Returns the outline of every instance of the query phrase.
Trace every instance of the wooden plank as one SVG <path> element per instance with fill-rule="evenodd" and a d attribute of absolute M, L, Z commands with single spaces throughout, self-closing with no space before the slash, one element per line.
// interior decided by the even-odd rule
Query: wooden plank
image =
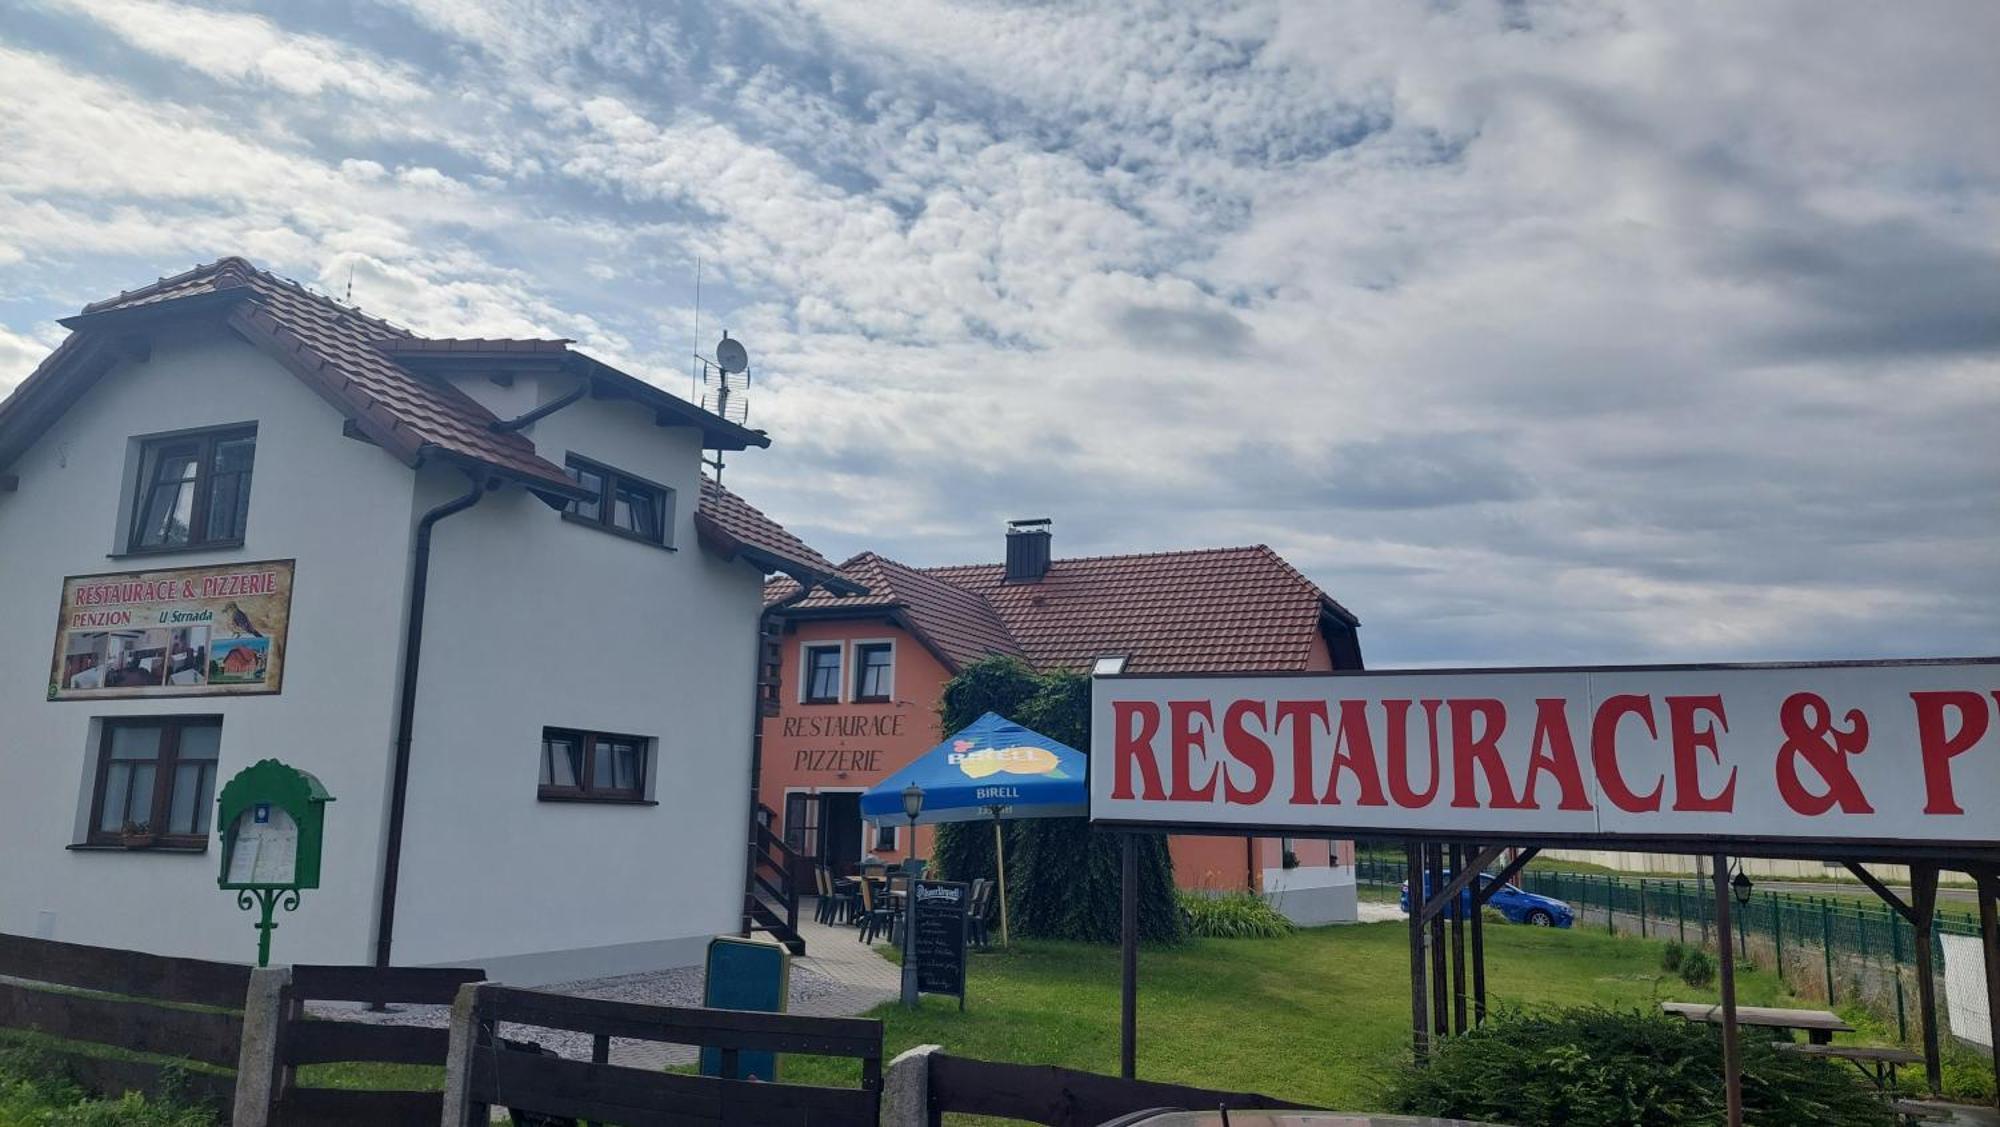
<path fill-rule="evenodd" d="M 0 934 L 0 975 L 105 992 L 241 1010 L 251 970 L 247 965 L 218 963 Z"/>
<path fill-rule="evenodd" d="M 517 1051 L 483 1049 L 472 1056 L 470 1086 L 473 1101 L 544 1114 L 622 1124 L 626 1127 L 756 1123 L 773 1127 L 873 1127 L 879 1114 L 878 1094 L 861 1090 L 750 1082 L 594 1064 Z"/>
<path fill-rule="evenodd" d="M 288 1066 L 351 1061 L 444 1065 L 449 1043 L 449 1029 L 362 1023 L 333 1020 L 308 1020 L 289 1024 L 280 1059 Z"/>
<path fill-rule="evenodd" d="M 1891 1046 L 1842 1046 L 1780 1042 L 1773 1045 L 1777 1050 L 1810 1056 L 1873 1062 L 1892 1063 L 1900 1065 L 1924 1063 L 1925 1058 L 1922 1053 Z"/>
<path fill-rule="evenodd" d="M 1778 1028 L 1791 1028 L 1837 1032 L 1852 1032 L 1854 1028 L 1830 1011 L 1739 1006 L 1736 1011 L 1739 1024 Z M 1662 1002 L 1661 1007 L 1664 1012 L 1691 1020 L 1714 1024 L 1722 1021 L 1721 1006 L 1710 1003 Z"/>
<path fill-rule="evenodd" d="M 273 1121 L 279 1127 L 345 1127 L 356 1124 L 367 1124 L 373 1127 L 435 1127 L 442 1115 L 442 1095 L 438 1092 L 309 1088 L 292 1088 L 276 1105 Z"/>
<path fill-rule="evenodd" d="M 539 1027 L 679 1044 L 879 1059 L 882 1053 L 882 1022 L 867 1019 L 813 1017 L 760 1012 L 656 1006 L 497 987 L 491 990 L 481 1017 Z"/>
<path fill-rule="evenodd" d="M 929 1084 L 932 1110 L 1020 1119 L 1053 1127 L 1093 1127 L 1116 1117 L 1151 1108 L 1306 1110 L 1306 1106 L 1255 1093 L 1213 1091 L 1163 1083 L 1123 1079 L 1053 1066 L 1004 1064 L 937 1053 L 929 1057 Z"/>
<path fill-rule="evenodd" d="M 226 1110 L 234 1104 L 235 1076 L 178 1067 L 173 1063 L 132 1058 L 101 1056 L 64 1050 L 35 1047 L 33 1051 L 39 1060 L 45 1061 L 81 1087 L 97 1095 L 115 1099 L 131 1090 L 155 1097 L 164 1093 L 174 1095 L 180 1102 L 199 1104 Z"/>
<path fill-rule="evenodd" d="M 295 996 L 306 1000 L 448 1005 L 454 1001 L 459 985 L 485 980 L 485 971 L 471 968 L 417 968 L 357 966 L 294 965 L 291 990 Z"/>
<path fill-rule="evenodd" d="M 58 1038 L 104 1044 L 129 1051 L 187 1058 L 234 1068 L 240 1052 L 243 1019 L 234 1014 L 170 1008 L 135 999 L 117 999 L 41 989 L 18 984 L 0 983 L 0 1026 L 29 1030 Z"/>

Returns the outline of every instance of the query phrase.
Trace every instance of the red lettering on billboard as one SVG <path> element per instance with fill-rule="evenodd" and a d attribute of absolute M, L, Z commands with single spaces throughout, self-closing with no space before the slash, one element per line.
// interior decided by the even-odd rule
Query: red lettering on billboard
<path fill-rule="evenodd" d="M 1199 786 L 1193 785 L 1191 775 L 1193 753 L 1200 752 L 1205 760 L 1207 756 L 1205 740 L 1206 731 L 1213 730 L 1214 722 L 1210 701 L 1171 701 L 1168 705 L 1173 730 L 1170 739 L 1171 789 L 1169 796 L 1170 801 L 1213 801 L 1216 789 L 1216 771 L 1212 766 L 1205 782 Z"/>
<path fill-rule="evenodd" d="M 1698 696 L 1670 696 L 1665 699 L 1668 706 L 1675 793 L 1673 809 L 1677 811 L 1725 812 L 1732 810 L 1737 773 L 1737 767 L 1730 767 L 1726 784 L 1713 795 L 1704 794 L 1701 788 L 1700 763 L 1696 753 L 1704 750 L 1717 765 L 1722 762 L 1717 740 L 1717 724 L 1722 732 L 1729 730 L 1720 694 Z M 1703 712 L 1713 715 L 1715 723 L 1701 727 L 1696 726 Z"/>
<path fill-rule="evenodd" d="M 1950 761 L 1979 743 L 1989 727 L 1989 719 L 1983 695 L 1970 691 L 1936 691 L 1910 693 L 1915 707 L 1922 766 L 1926 790 L 1925 814 L 1963 815 L 1964 811 L 1956 800 Z M 1957 731 L 1948 730 L 1945 715 L 1947 708 L 1958 714 Z M 2000 704 L 2000 692 L 1995 692 L 1995 701 Z"/>
<path fill-rule="evenodd" d="M 1346 770 L 1355 777 L 1358 791 L 1357 804 L 1365 806 L 1386 806 L 1387 801 L 1383 793 L 1366 714 L 1367 700 L 1347 699 L 1340 702 L 1340 718 L 1325 790 L 1320 801 L 1327 804 L 1339 804 L 1337 792 L 1342 771 Z"/>
<path fill-rule="evenodd" d="M 1531 754 L 1521 797 L 1525 808 L 1539 809 L 1535 797 L 1538 777 L 1545 771 L 1554 776 L 1560 791 L 1559 810 L 1587 810 L 1591 808 L 1566 715 L 1566 701 L 1561 698 L 1539 698 L 1537 702 L 1536 722 L 1531 741 Z"/>
<path fill-rule="evenodd" d="M 1523 807 L 1512 791 L 1498 744 L 1507 724 L 1504 702 L 1490 698 L 1450 699 L 1447 703 L 1451 721 L 1454 780 L 1454 793 L 1450 805 L 1455 808 L 1477 808 L 1481 805 L 1474 784 L 1473 769 L 1476 765 L 1485 777 L 1489 793 L 1485 806 L 1490 809 L 1519 809 Z M 1481 723 L 1475 733 L 1474 719 Z"/>
<path fill-rule="evenodd" d="M 1292 792 L 1289 800 L 1292 805 L 1312 805 L 1316 800 L 1312 792 L 1313 762 L 1312 746 L 1313 734 L 1312 721 L 1317 720 L 1322 727 L 1329 727 L 1329 715 L 1326 701 L 1278 701 L 1276 712 L 1279 723 L 1289 725 L 1292 739 Z"/>
<path fill-rule="evenodd" d="M 1130 799 L 1135 797 L 1131 783 L 1132 769 L 1136 766 L 1141 777 L 1144 792 L 1137 797 L 1156 802 L 1164 798 L 1152 744 L 1160 725 L 1160 710 L 1155 703 L 1141 701 L 1115 701 L 1113 705 L 1113 719 L 1116 736 L 1113 798 Z M 1132 723 L 1137 720 L 1137 731 Z"/>
<path fill-rule="evenodd" d="M 1260 728 L 1269 732 L 1269 722 L 1262 703 L 1254 700 L 1236 700 L 1225 710 L 1223 725 L 1224 747 L 1230 757 L 1248 769 L 1252 780 L 1250 787 L 1238 788 L 1228 770 L 1222 771 L 1224 802 L 1251 806 L 1262 801 L 1268 794 L 1272 786 L 1274 769 L 1273 754 L 1269 743 L 1247 731 L 1246 718 L 1254 716 Z"/>
<path fill-rule="evenodd" d="M 1617 759 L 1616 739 L 1618 723 L 1625 715 L 1636 715 L 1643 719 L 1650 736 L 1657 740 L 1658 732 L 1650 697 L 1634 694 L 1619 694 L 1608 698 L 1600 705 L 1593 721 L 1591 751 L 1593 766 L 1602 792 L 1619 809 L 1629 812 L 1652 812 L 1660 809 L 1665 783 L 1664 775 L 1651 791 L 1644 795 L 1635 794 L 1626 782 Z"/>

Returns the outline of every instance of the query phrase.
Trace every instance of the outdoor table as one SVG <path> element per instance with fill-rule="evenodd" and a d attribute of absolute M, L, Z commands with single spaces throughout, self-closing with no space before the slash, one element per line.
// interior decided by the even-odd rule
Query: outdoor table
<path fill-rule="evenodd" d="M 1829 1045 L 1835 1032 L 1853 1032 L 1853 1028 L 1830 1011 L 1740 1006 L 1736 1010 L 1737 1025 L 1781 1029 L 1803 1029 L 1813 1045 Z M 1662 1002 L 1663 1011 L 1690 1021 L 1699 1021 L 1714 1025 L 1723 1024 L 1723 1012 L 1720 1004 L 1704 1003 Z"/>
<path fill-rule="evenodd" d="M 1879 1091 L 1889 1092 L 1896 1083 L 1896 1071 L 1899 1066 L 1923 1064 L 1925 1057 L 1920 1053 L 1896 1047 L 1882 1046 L 1838 1046 L 1827 1044 L 1800 1044 L 1785 1042 L 1776 1046 L 1779 1050 L 1815 1057 L 1847 1060 L 1874 1082 Z"/>

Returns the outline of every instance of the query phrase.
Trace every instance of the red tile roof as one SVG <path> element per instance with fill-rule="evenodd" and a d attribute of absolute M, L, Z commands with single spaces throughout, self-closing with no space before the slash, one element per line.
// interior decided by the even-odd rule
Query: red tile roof
<path fill-rule="evenodd" d="M 769 443 L 762 433 L 747 430 L 575 351 L 563 340 L 482 340 L 426 339 L 264 271 L 239 258 L 229 257 L 91 305 L 62 323 L 76 331 L 4 402 L 0 402 L 0 469 L 5 467 L 111 365 L 111 331 L 126 323 L 187 312 L 220 315 L 229 327 L 278 361 L 341 411 L 371 440 L 412 466 L 432 457 L 469 463 L 518 480 L 545 495 L 574 495 L 575 486 L 561 466 L 541 456 L 526 435 L 493 429 L 498 417 L 447 380 L 425 377 L 431 362 L 501 354 L 542 362 L 555 358 L 668 417 L 703 429 L 705 442 L 734 449 Z M 830 562 L 735 496 L 705 481 L 696 516 L 728 528 L 734 551 L 742 548 L 772 569 L 820 576 L 835 571 Z"/>
<path fill-rule="evenodd" d="M 817 594 L 797 604 L 795 614 L 839 616 L 875 611 L 896 613 L 955 668 L 987 654 L 1016 654 L 1043 668 L 1086 669 L 1099 656 L 1124 655 L 1132 673 L 1265 672 L 1306 669 L 1326 621 L 1350 628 L 1359 622 L 1269 547 L 1259 546 L 1055 560 L 1039 582 L 1005 584 L 1003 564 L 912 568 L 867 552 L 845 563 L 842 570 L 871 588 L 866 598 L 834 600 Z M 797 590 L 781 581 L 767 587 L 767 603 Z"/>
<path fill-rule="evenodd" d="M 796 574 L 801 568 L 839 590 L 860 590 L 857 585 L 841 576 L 839 568 L 769 517 L 713 480 L 703 476 L 696 525 L 706 543 L 727 555 L 741 554 L 771 570 Z"/>

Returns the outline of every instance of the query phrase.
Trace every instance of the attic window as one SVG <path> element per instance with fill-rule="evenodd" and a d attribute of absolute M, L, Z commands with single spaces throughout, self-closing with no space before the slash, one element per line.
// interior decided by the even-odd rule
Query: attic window
<path fill-rule="evenodd" d="M 1126 655 L 1108 655 L 1099 657 L 1093 662 L 1092 676 L 1105 676 L 1123 674 L 1128 660 Z"/>
<path fill-rule="evenodd" d="M 138 477 L 133 498 L 133 522 L 127 551 L 146 552 L 241 546 L 244 538 L 257 434 L 253 427 L 203 431 L 147 440 L 142 444 Z"/>
<path fill-rule="evenodd" d="M 572 454 L 566 460 L 567 473 L 589 494 L 585 498 L 571 501 L 564 512 L 565 519 L 591 525 L 615 534 L 665 547 L 671 547 L 670 527 L 672 523 L 674 490 Z"/>

